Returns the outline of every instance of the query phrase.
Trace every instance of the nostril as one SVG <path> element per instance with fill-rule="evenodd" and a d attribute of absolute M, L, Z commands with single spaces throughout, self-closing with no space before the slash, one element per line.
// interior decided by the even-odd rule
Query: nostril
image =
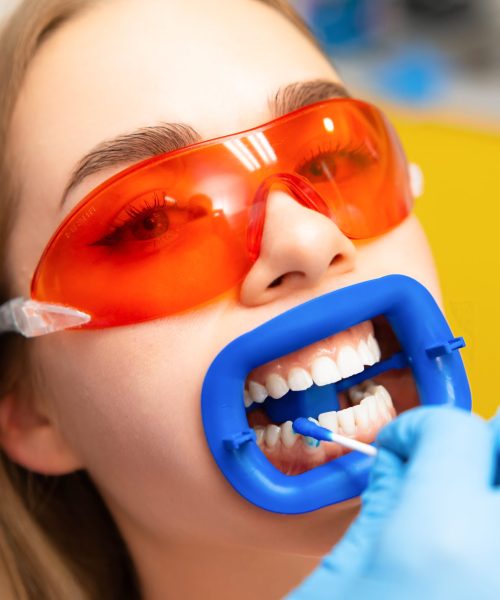
<path fill-rule="evenodd" d="M 334 256 L 330 263 L 330 266 L 336 265 L 339 263 L 344 261 L 344 255 L 339 253 Z"/>
<path fill-rule="evenodd" d="M 282 283 L 284 276 L 282 275 L 271 282 L 268 287 L 271 288 L 277 287 L 278 286 Z"/>

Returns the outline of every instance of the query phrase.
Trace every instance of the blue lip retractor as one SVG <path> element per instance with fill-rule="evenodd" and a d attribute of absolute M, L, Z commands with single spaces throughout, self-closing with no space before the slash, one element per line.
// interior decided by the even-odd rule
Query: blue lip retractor
<path fill-rule="evenodd" d="M 331 386 L 327 395 L 314 385 L 311 394 L 295 393 L 291 403 L 286 397 L 270 402 L 266 412 L 277 423 L 303 416 L 314 416 L 325 411 L 338 409 L 335 393 L 387 370 L 407 366 L 411 367 L 421 403 L 427 405 L 445 404 L 471 410 L 471 398 L 467 377 L 458 349 L 465 345 L 463 339 L 454 337 L 440 309 L 427 289 L 412 278 L 401 275 L 389 275 L 341 289 L 313 299 L 274 318 L 229 343 L 216 357 L 209 368 L 203 384 L 201 404 L 203 424 L 208 445 L 219 468 L 234 489 L 255 505 L 273 512 L 291 514 L 308 512 L 358 496 L 366 487 L 373 458 L 353 452 L 299 475 L 287 476 L 272 465 L 257 445 L 255 433 L 248 423 L 243 398 L 244 383 L 250 371 L 256 367 L 367 320 L 383 315 L 387 318 L 403 351 Z"/>

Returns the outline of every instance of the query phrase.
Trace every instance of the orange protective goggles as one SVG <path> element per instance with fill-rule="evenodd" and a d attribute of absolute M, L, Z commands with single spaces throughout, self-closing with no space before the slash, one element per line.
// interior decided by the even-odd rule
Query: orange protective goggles
<path fill-rule="evenodd" d="M 238 286 L 258 258 L 269 191 L 277 187 L 286 190 L 297 202 L 332 219 L 345 235 L 355 240 L 380 235 L 397 225 L 409 214 L 413 200 L 410 186 L 408 164 L 396 133 L 381 111 L 368 103 L 352 99 L 333 99 L 311 105 L 249 130 L 199 143 L 140 162 L 109 179 L 85 197 L 62 222 L 45 249 L 33 277 L 31 295 L 33 300 L 73 307 L 91 316 L 84 328 L 97 328 L 129 324 L 171 315 L 203 304 Z"/>

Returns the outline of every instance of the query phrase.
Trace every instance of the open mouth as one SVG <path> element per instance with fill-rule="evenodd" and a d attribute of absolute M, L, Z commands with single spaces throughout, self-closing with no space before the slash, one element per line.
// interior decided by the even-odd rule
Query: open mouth
<path fill-rule="evenodd" d="M 221 472 L 234 489 L 254 505 L 273 512 L 291 514 L 308 512 L 358 496 L 368 484 L 373 458 L 359 452 L 348 452 L 337 444 L 299 437 L 292 431 L 292 422 L 301 416 L 317 419 L 319 423 L 346 436 L 367 443 L 373 442 L 380 428 L 398 414 L 417 405 L 448 405 L 470 410 L 472 397 L 459 351 L 465 344 L 463 338 L 454 336 L 434 298 L 422 284 L 408 276 L 393 274 L 345 287 L 314 298 L 281 314 L 234 339 L 221 350 L 211 363 L 202 385 L 201 408 L 204 431 L 209 448 Z"/>
<path fill-rule="evenodd" d="M 410 367 L 397 359 L 401 356 L 401 347 L 387 319 L 380 315 L 255 368 L 248 375 L 245 381 L 243 398 L 249 426 L 255 431 L 258 446 L 270 462 L 285 475 L 298 475 L 336 459 L 351 451 L 332 442 L 321 442 L 295 433 L 292 428 L 292 421 L 299 417 L 309 417 L 330 430 L 366 443 L 373 442 L 381 428 L 402 412 L 420 404 L 418 392 Z M 378 372 L 382 364 L 391 365 L 391 358 L 394 367 Z"/>

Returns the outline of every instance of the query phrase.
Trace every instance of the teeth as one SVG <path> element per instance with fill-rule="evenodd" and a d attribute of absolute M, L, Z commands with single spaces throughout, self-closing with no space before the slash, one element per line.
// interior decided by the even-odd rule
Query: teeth
<path fill-rule="evenodd" d="M 311 367 L 311 373 L 313 381 L 316 385 L 321 386 L 337 382 L 342 378 L 335 362 L 329 357 L 324 356 L 314 360 Z"/>
<path fill-rule="evenodd" d="M 266 387 L 269 394 L 273 399 L 278 399 L 284 396 L 289 390 L 289 388 L 284 378 L 277 374 L 273 373 L 267 377 L 266 382 Z"/>
<path fill-rule="evenodd" d="M 247 388 L 244 392 L 244 402 L 245 408 L 249 408 L 253 402 L 260 404 L 264 402 L 268 396 L 274 399 L 282 398 L 290 391 L 303 391 L 314 385 L 323 386 L 334 383 L 363 371 L 365 366 L 371 366 L 380 360 L 381 356 L 379 344 L 371 332 L 366 339 L 359 341 L 356 348 L 346 345 L 338 349 L 336 360 L 324 355 L 314 359 L 308 368 L 298 367 L 291 368 L 286 378 L 277 373 L 270 373 L 265 380 L 265 385 L 254 380 L 249 380 Z M 348 393 L 352 404 L 358 404 L 368 395 L 378 394 L 375 388 L 380 387 L 369 380 L 351 388 Z M 382 386 L 381 396 L 385 394 L 389 412 L 393 409 L 390 397 L 386 390 Z"/>
<path fill-rule="evenodd" d="M 387 408 L 393 408 L 392 398 L 391 397 L 389 393 L 385 387 L 381 385 L 378 385 L 374 387 L 374 392 L 377 397 L 379 397 L 385 401 Z"/>
<path fill-rule="evenodd" d="M 266 387 L 254 381 L 249 381 L 249 390 L 250 396 L 253 401 L 257 403 L 263 403 L 266 398 L 268 394 Z"/>
<path fill-rule="evenodd" d="M 253 402 L 248 391 L 246 390 L 245 389 L 243 393 L 244 399 L 244 405 L 246 408 L 250 407 Z"/>
<path fill-rule="evenodd" d="M 263 443 L 265 431 L 265 428 L 261 426 L 258 426 L 254 427 L 254 432 L 255 430 L 257 440 L 256 440 L 259 447 L 261 447 Z"/>
<path fill-rule="evenodd" d="M 378 404 L 377 398 L 373 395 L 364 398 L 361 402 L 361 406 L 366 407 L 368 416 L 371 422 L 375 422 L 379 419 Z"/>
<path fill-rule="evenodd" d="M 358 405 L 353 407 L 354 417 L 356 426 L 362 428 L 362 429 L 370 427 L 370 422 L 367 411 L 364 406 Z"/>
<path fill-rule="evenodd" d="M 393 419 L 392 418 L 391 414 L 388 407 L 387 406 L 385 400 L 380 398 L 379 396 L 375 396 L 378 402 L 377 408 L 379 413 L 386 422 L 388 422 Z"/>
<path fill-rule="evenodd" d="M 364 365 L 371 366 L 377 362 L 376 355 L 373 354 L 365 340 L 361 340 L 358 345 L 357 352 Z"/>
<path fill-rule="evenodd" d="M 310 420 L 334 432 L 340 431 L 346 435 L 353 436 L 359 431 L 368 429 L 383 422 L 389 422 L 393 418 L 389 411 L 395 411 L 390 396 L 384 387 L 370 382 L 368 386 L 372 390 L 371 394 L 363 398 L 359 405 L 338 411 L 331 411 L 320 414 L 317 420 L 309 416 Z M 280 426 L 273 424 L 265 426 L 254 426 L 258 447 L 275 448 L 279 442 L 286 448 L 292 448 L 298 438 L 302 438 L 302 442 L 309 453 L 318 451 L 321 445 L 318 441 L 308 436 L 301 436 L 293 431 L 292 421 L 288 420 Z"/>
<path fill-rule="evenodd" d="M 319 424 L 324 427 L 327 428 L 336 433 L 338 432 L 338 419 L 336 411 L 331 411 L 323 413 L 318 416 Z"/>
<path fill-rule="evenodd" d="M 296 391 L 301 391 L 307 389 L 313 385 L 313 381 L 309 373 L 304 369 L 300 367 L 295 367 L 290 370 L 288 376 L 288 384 L 291 390 Z"/>
<path fill-rule="evenodd" d="M 369 392 L 362 388 L 362 384 L 351 387 L 347 392 L 347 394 L 351 403 L 356 405 L 360 404 L 361 400 L 365 397 L 369 395 Z"/>
<path fill-rule="evenodd" d="M 353 408 L 352 407 L 337 412 L 338 420 L 339 424 L 342 429 L 346 435 L 354 435 L 356 432 L 356 427 Z"/>
<path fill-rule="evenodd" d="M 265 432 L 265 442 L 268 448 L 272 448 L 276 446 L 279 439 L 281 431 L 280 427 L 274 424 L 266 425 Z"/>
<path fill-rule="evenodd" d="M 347 392 L 349 399 L 352 404 L 358 405 L 365 398 L 371 395 L 376 395 L 376 391 L 379 387 L 384 391 L 380 394 L 385 393 L 389 400 L 392 407 L 392 401 L 390 401 L 390 396 L 383 386 L 376 385 L 373 380 L 369 379 L 364 381 L 357 385 L 351 387 Z"/>
<path fill-rule="evenodd" d="M 379 361 L 381 357 L 381 353 L 379 345 L 377 341 L 371 333 L 368 337 L 367 342 L 368 347 L 376 359 L 375 362 Z"/>
<path fill-rule="evenodd" d="M 281 425 L 281 439 L 284 446 L 288 448 L 292 447 L 295 443 L 299 434 L 294 431 L 293 432 L 292 421 L 287 421 Z"/>
<path fill-rule="evenodd" d="M 364 366 L 356 351 L 351 346 L 346 346 L 341 348 L 337 357 L 337 365 L 342 376 L 342 378 L 346 378 L 363 371 Z"/>

